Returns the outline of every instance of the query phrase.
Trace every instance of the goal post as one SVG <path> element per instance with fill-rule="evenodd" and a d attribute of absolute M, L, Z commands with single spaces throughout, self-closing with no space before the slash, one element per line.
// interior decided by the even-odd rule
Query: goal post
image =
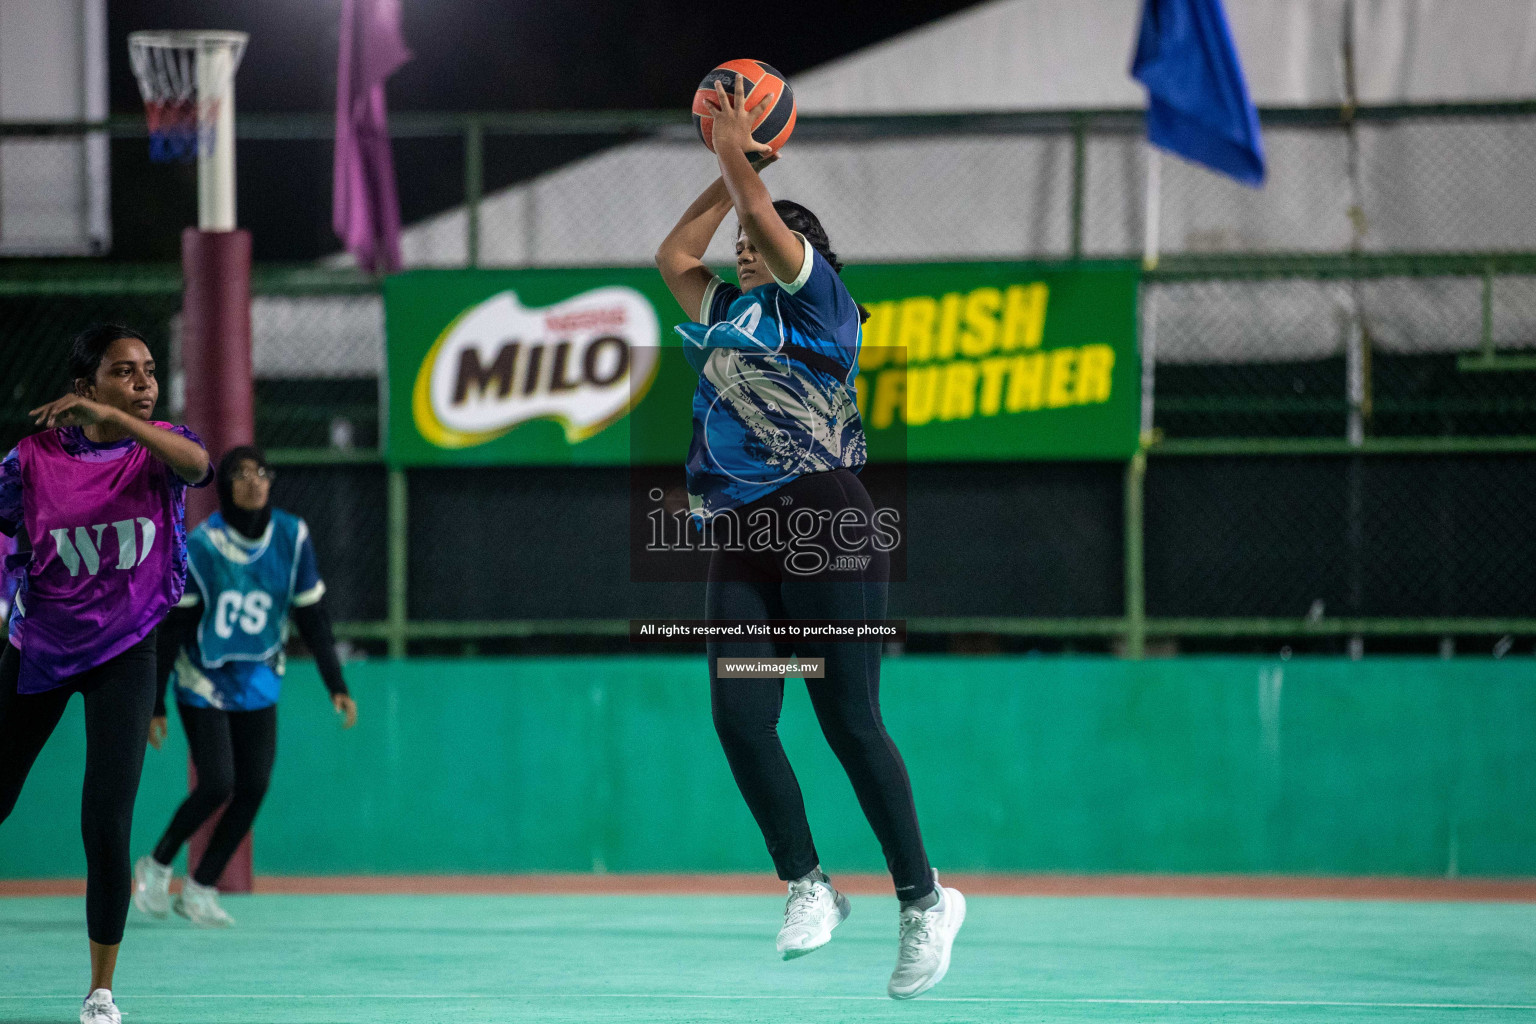
<path fill-rule="evenodd" d="M 248 40 L 246 33 L 225 31 L 132 32 L 129 37 L 130 60 L 146 107 L 152 159 L 158 162 L 193 162 L 198 166 L 198 224 L 182 234 L 183 303 L 180 354 L 185 390 L 184 414 L 187 425 L 202 437 L 214 461 L 230 448 L 255 440 L 250 303 L 251 235 L 236 226 L 234 107 L 234 77 Z M 252 887 L 252 847 L 248 835 L 216 884 L 224 892 L 249 892 Z M 218 508 L 215 488 L 188 491 L 186 520 L 192 526 Z M 222 809 L 189 840 L 189 864 L 195 865 L 203 854 Z M 189 786 L 196 785 L 196 768 L 189 763 Z"/>

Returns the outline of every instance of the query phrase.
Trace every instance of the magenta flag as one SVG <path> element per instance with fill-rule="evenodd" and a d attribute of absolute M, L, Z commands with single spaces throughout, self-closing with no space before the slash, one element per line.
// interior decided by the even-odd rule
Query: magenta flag
<path fill-rule="evenodd" d="M 376 274 L 400 270 L 400 215 L 386 117 L 385 80 L 412 56 L 401 35 L 401 0 L 342 0 L 337 88 L 333 201 L 333 228 L 364 270 Z"/>

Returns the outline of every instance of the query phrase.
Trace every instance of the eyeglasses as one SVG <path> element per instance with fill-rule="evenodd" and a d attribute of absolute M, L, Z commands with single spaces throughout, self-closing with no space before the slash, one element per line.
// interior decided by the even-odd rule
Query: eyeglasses
<path fill-rule="evenodd" d="M 230 474 L 230 479 L 234 481 L 265 480 L 270 481 L 274 480 L 276 475 L 274 470 L 263 467 L 252 469 L 242 469 Z"/>

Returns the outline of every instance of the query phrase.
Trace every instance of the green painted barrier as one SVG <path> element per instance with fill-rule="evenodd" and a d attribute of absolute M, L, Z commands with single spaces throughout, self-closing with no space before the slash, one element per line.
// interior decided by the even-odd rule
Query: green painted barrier
<path fill-rule="evenodd" d="M 1252 872 L 1436 875 L 1536 875 L 1536 673 L 1528 660 L 1186 658 L 1138 663 L 1106 659 L 908 656 L 885 662 L 883 703 L 888 726 L 908 761 L 931 856 L 941 870 Z M 638 657 L 377 661 L 348 667 L 363 712 L 356 731 L 340 732 L 310 663 L 293 665 L 280 718 L 278 771 L 257 828 L 256 867 L 266 873 L 771 870 L 760 837 L 734 786 L 712 731 L 702 658 Z M 37 764 L 12 818 L 0 827 L 0 877 L 83 876 L 77 816 L 85 739 L 77 700 Z M 832 871 L 881 870 L 882 858 L 838 764 L 822 742 L 801 683 L 791 682 L 781 731 L 802 785 L 823 863 Z M 149 752 L 135 820 L 135 853 L 149 849 L 184 790 L 185 749 L 175 722 L 167 751 Z"/>

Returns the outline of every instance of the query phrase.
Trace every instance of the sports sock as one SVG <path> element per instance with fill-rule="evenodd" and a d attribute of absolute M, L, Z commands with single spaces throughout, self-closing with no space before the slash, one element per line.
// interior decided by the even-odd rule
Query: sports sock
<path fill-rule="evenodd" d="M 794 880 L 802 883 L 803 881 L 820 882 L 830 884 L 830 878 L 821 869 L 819 865 L 814 869 L 800 878 Z"/>
<path fill-rule="evenodd" d="M 900 901 L 900 909 L 915 908 L 923 912 L 931 909 L 939 903 L 941 895 L 937 882 L 934 887 L 927 895 L 917 899 Z"/>

